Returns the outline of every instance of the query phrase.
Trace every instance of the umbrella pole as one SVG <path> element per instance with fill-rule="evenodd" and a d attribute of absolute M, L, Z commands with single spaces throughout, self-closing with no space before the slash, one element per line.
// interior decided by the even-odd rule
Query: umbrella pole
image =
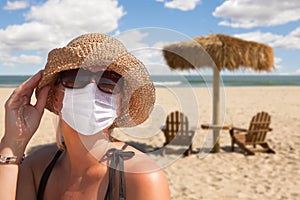
<path fill-rule="evenodd" d="M 213 125 L 219 125 L 220 123 L 220 73 L 217 67 L 213 67 Z M 220 143 L 219 139 L 220 129 L 213 129 L 213 142 L 214 148 L 213 146 L 212 152 L 215 153 L 219 152 L 220 148 Z"/>

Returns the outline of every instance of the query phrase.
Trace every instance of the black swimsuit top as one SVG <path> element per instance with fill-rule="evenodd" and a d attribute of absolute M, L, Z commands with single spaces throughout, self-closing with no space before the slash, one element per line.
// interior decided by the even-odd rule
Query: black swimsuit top
<path fill-rule="evenodd" d="M 107 158 L 110 159 L 109 178 L 109 182 L 107 191 L 105 196 L 105 200 L 112 200 L 114 195 L 113 194 L 113 188 L 116 184 L 114 183 L 115 179 L 116 172 L 119 171 L 120 177 L 119 188 L 119 199 L 121 200 L 125 200 L 126 195 L 125 192 L 124 166 L 124 159 L 128 159 L 134 156 L 135 154 L 134 152 L 130 151 L 124 151 L 125 149 L 128 145 L 126 143 L 121 149 L 117 149 L 113 148 L 108 150 L 106 154 Z M 58 159 L 63 152 L 63 150 L 58 150 L 53 158 L 45 170 L 40 181 L 39 187 L 38 189 L 37 200 L 43 200 L 43 197 L 47 182 L 55 164 Z M 119 166 L 119 170 L 118 169 Z"/>

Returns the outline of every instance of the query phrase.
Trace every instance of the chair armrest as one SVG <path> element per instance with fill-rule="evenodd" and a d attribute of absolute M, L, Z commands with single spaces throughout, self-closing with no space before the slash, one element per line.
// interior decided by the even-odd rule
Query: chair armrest
<path fill-rule="evenodd" d="M 231 127 L 231 129 L 229 130 L 235 131 L 244 132 L 248 132 L 248 130 L 243 128 L 235 127 Z M 272 128 L 268 128 L 268 131 L 272 131 L 273 129 Z"/>
<path fill-rule="evenodd" d="M 230 130 L 232 128 L 231 125 L 219 125 L 207 124 L 203 124 L 202 123 L 201 128 L 205 130 L 210 129 L 217 130 L 215 129 L 224 130 Z"/>
<path fill-rule="evenodd" d="M 243 128 L 236 127 L 232 126 L 230 130 L 231 131 L 235 131 L 244 132 L 248 132 L 248 130 Z"/>
<path fill-rule="evenodd" d="M 232 126 L 229 130 L 229 133 L 232 138 L 234 138 L 234 136 L 235 134 L 240 135 L 247 135 L 245 134 L 249 131 L 246 129 Z"/>
<path fill-rule="evenodd" d="M 202 124 L 201 127 L 203 129 L 209 129 L 209 124 Z"/>

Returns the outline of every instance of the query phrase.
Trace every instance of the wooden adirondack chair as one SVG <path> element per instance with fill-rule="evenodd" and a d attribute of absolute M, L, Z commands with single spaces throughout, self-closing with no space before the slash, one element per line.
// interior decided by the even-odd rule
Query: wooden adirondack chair
<path fill-rule="evenodd" d="M 275 153 L 275 151 L 270 148 L 269 144 L 265 141 L 267 133 L 273 130 L 269 127 L 271 122 L 271 117 L 268 113 L 264 112 L 260 112 L 253 116 L 248 129 L 245 129 L 232 126 L 232 127 L 229 131 L 232 139 L 231 150 L 234 151 L 234 144 L 236 144 L 249 155 L 254 155 L 256 151 L 257 152 Z M 256 145 L 259 145 L 263 148 L 257 148 Z M 253 148 L 248 147 L 251 145 Z M 240 134 L 243 133 L 245 134 Z"/>
<path fill-rule="evenodd" d="M 188 118 L 182 113 L 178 111 L 174 111 L 176 112 L 171 112 L 167 117 L 165 127 L 164 125 L 161 129 L 163 132 L 165 136 L 165 141 L 164 146 L 168 145 L 168 144 L 185 146 L 188 147 L 184 154 L 186 156 L 190 155 L 192 152 L 192 140 L 195 133 L 195 130 L 191 130 L 189 127 Z M 164 155 L 165 153 L 165 149 L 164 147 L 163 154 Z"/>

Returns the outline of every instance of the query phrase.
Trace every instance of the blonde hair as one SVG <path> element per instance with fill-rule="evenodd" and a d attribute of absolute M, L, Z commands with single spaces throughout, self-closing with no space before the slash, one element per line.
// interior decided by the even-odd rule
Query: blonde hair
<path fill-rule="evenodd" d="M 66 148 L 65 146 L 63 137 L 62 132 L 61 124 L 61 120 L 59 120 L 58 123 L 56 131 L 56 139 L 57 147 L 62 150 L 65 150 Z"/>

